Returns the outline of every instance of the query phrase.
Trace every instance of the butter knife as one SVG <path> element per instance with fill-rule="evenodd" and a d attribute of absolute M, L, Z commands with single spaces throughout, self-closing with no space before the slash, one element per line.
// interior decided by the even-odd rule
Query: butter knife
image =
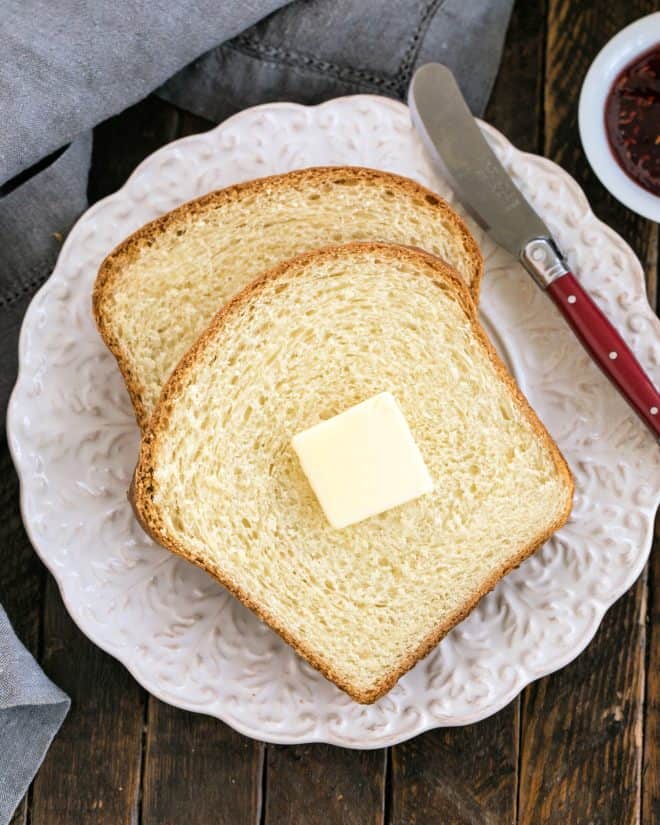
<path fill-rule="evenodd" d="M 413 123 L 433 161 L 448 177 L 458 197 L 468 211 L 496 242 L 512 253 L 557 306 L 574 333 L 591 357 L 658 439 L 660 435 L 660 394 L 620 335 L 592 300 L 568 268 L 565 259 L 547 227 L 514 184 L 488 144 L 471 113 L 450 70 L 441 64 L 427 64 L 417 69 L 410 86 L 408 100 Z"/>

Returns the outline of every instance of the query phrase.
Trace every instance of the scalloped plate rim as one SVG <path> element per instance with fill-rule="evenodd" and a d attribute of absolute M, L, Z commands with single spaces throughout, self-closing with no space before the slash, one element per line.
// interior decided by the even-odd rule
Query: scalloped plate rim
<path fill-rule="evenodd" d="M 247 115 L 260 111 L 302 110 L 330 108 L 339 101 L 373 101 L 407 114 L 408 106 L 398 101 L 377 95 L 361 94 L 339 97 L 313 106 L 283 101 L 262 104 L 240 111 L 207 132 L 182 137 L 160 147 L 141 161 L 119 189 L 95 203 L 80 216 L 69 232 L 51 274 L 33 296 L 23 318 L 19 336 L 17 378 L 9 399 L 6 417 L 8 446 L 19 478 L 20 509 L 26 532 L 35 551 L 54 578 L 66 609 L 80 631 L 96 645 L 121 663 L 143 688 L 157 698 L 176 707 L 218 718 L 243 735 L 273 744 L 303 744 L 319 742 L 360 750 L 369 750 L 399 744 L 434 728 L 463 726 L 483 720 L 502 710 L 532 682 L 560 670 L 578 657 L 594 637 L 606 612 L 639 578 L 649 557 L 653 535 L 652 522 L 648 525 L 638 563 L 633 566 L 624 583 L 612 591 L 613 595 L 607 601 L 592 595 L 589 602 L 594 606 L 593 619 L 570 651 L 552 662 L 552 666 L 525 673 L 527 678 L 517 681 L 514 688 L 488 706 L 486 711 L 434 720 L 401 734 L 379 736 L 359 741 L 331 733 L 324 737 L 264 734 L 258 727 L 251 728 L 228 713 L 209 713 L 196 704 L 177 697 L 170 697 L 166 691 L 144 683 L 144 674 L 134 665 L 131 657 L 122 655 L 122 649 L 98 638 L 94 629 L 87 626 L 65 589 L 65 579 L 58 576 L 56 566 L 36 539 L 28 513 L 26 471 L 21 454 L 21 447 L 14 433 L 14 421 L 18 414 L 18 398 L 25 373 L 27 338 L 32 316 L 37 310 L 38 298 L 59 280 L 66 254 L 75 241 L 75 231 L 83 220 L 91 218 L 109 202 L 120 197 L 122 193 L 156 157 L 180 146 L 198 141 L 200 136 L 224 130 Z M 555 175 L 568 181 L 578 192 L 592 221 L 617 244 L 632 252 L 622 237 L 595 215 L 583 190 L 571 175 L 550 159 L 516 149 L 495 127 L 479 120 L 486 132 L 501 138 L 520 156 L 540 161 Z M 648 300 L 641 263 L 633 253 L 636 294 L 633 303 L 660 333 L 660 322 Z M 660 491 L 657 496 L 656 509 L 660 500 Z"/>

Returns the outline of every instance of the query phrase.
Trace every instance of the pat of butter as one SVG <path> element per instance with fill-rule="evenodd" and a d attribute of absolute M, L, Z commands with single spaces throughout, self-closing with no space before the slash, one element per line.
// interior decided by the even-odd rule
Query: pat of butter
<path fill-rule="evenodd" d="M 407 502 L 433 490 L 433 482 L 401 410 L 391 392 L 383 392 L 294 436 L 291 442 L 304 472 L 330 524 L 336 528 L 343 528 Z"/>

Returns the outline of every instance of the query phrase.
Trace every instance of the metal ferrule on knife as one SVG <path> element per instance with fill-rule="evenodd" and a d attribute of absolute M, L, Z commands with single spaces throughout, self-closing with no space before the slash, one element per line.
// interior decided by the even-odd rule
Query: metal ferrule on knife
<path fill-rule="evenodd" d="M 439 64 L 426 64 L 415 72 L 409 91 L 409 102 L 412 119 L 432 159 L 449 178 L 462 204 L 495 241 L 520 260 L 526 270 L 553 301 L 584 348 L 656 437 L 660 440 L 660 394 L 624 340 L 570 271 L 548 228 L 517 188 L 491 148 L 470 111 L 450 70 Z"/>
<path fill-rule="evenodd" d="M 521 262 L 527 271 L 532 275 L 538 286 L 545 290 L 556 280 L 569 273 L 564 258 L 552 238 L 546 237 L 539 237 L 528 241 L 521 251 L 520 256 Z"/>

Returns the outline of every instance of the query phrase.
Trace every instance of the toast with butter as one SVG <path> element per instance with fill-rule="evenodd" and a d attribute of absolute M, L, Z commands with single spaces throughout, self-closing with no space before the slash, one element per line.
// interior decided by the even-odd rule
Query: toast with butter
<path fill-rule="evenodd" d="M 158 543 L 205 569 L 263 619 L 313 665 L 360 703 L 373 703 L 471 611 L 481 597 L 565 523 L 572 505 L 573 481 L 563 457 L 506 370 L 480 326 L 470 292 L 455 271 L 436 257 L 402 246 L 366 242 L 323 249 L 283 262 L 249 285 L 220 310 L 170 376 L 143 437 L 131 495 L 140 522 Z M 292 446 L 292 438 L 382 392 L 396 400 L 433 484 L 416 488 L 413 499 L 338 530 L 329 523 Z M 330 454 L 340 479 L 355 471 L 351 450 Z"/>
<path fill-rule="evenodd" d="M 267 268 L 300 253 L 329 244 L 373 240 L 394 242 L 418 247 L 442 257 L 460 273 L 476 301 L 483 267 L 480 251 L 462 219 L 438 195 L 409 179 L 376 170 L 348 167 L 306 169 L 236 185 L 189 202 L 140 229 L 115 249 L 104 261 L 97 276 L 93 298 L 94 315 L 101 335 L 116 358 L 128 388 L 139 425 L 144 428 L 165 381 L 183 355 L 222 305 Z"/>

